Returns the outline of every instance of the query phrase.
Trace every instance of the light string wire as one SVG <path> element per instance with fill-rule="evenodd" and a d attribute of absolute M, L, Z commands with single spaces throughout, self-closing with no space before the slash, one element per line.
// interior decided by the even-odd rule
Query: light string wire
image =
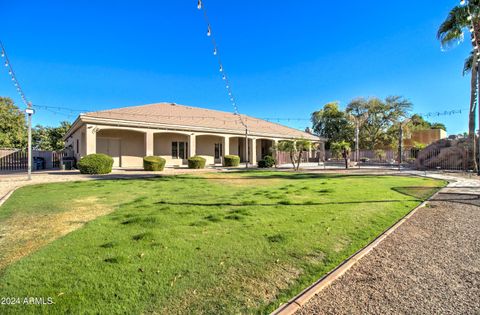
<path fill-rule="evenodd" d="M 21 86 L 13 69 L 12 65 L 9 59 L 5 48 L 1 40 L 0 43 L 0 53 L 1 57 L 5 59 L 4 65 L 8 70 L 8 74 L 10 75 L 12 82 L 26 107 L 30 107 L 30 103 L 25 94 L 22 87 Z"/>
<path fill-rule="evenodd" d="M 218 46 L 213 33 L 209 17 L 208 17 L 206 8 L 202 0 L 198 0 L 197 5 L 197 9 L 202 11 L 207 27 L 207 36 L 211 38 L 211 40 L 213 47 L 213 55 L 217 57 L 219 68 L 220 73 L 222 74 L 222 78 L 224 82 L 229 98 L 234 110 L 234 114 L 238 115 L 240 123 L 248 130 L 248 127 L 246 121 L 246 117 L 244 118 L 239 112 L 237 104 L 236 99 L 233 93 L 231 83 L 223 65 Z"/>

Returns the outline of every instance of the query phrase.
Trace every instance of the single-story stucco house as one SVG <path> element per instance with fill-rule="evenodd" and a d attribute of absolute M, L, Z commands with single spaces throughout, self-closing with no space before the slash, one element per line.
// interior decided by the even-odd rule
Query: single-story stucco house
<path fill-rule="evenodd" d="M 248 139 L 246 141 L 245 129 L 238 116 L 232 113 L 186 106 L 169 103 L 160 103 L 140 106 L 135 106 L 80 114 L 64 138 L 67 147 L 71 148 L 77 160 L 86 155 L 94 153 L 103 153 L 112 156 L 114 160 L 114 167 L 130 168 L 142 167 L 143 157 L 150 155 L 160 156 L 166 159 L 168 166 L 185 165 L 188 157 L 198 155 L 207 159 L 207 164 L 213 164 L 222 163 L 223 156 L 231 154 L 240 156 L 242 162 L 248 161 L 253 164 L 264 156 L 270 154 L 272 145 L 281 140 L 303 138 L 317 142 L 321 141 L 317 136 L 278 124 L 243 115 L 242 117 L 248 127 Z M 316 152 L 312 151 L 307 154 L 314 156 Z M 248 150 L 245 145 L 248 140 Z"/>

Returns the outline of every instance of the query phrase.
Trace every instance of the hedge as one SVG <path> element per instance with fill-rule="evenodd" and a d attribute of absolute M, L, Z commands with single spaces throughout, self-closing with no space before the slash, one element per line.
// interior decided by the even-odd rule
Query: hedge
<path fill-rule="evenodd" d="M 259 160 L 257 164 L 259 168 L 269 168 L 273 167 L 276 163 L 276 160 L 271 156 L 266 155 L 262 160 Z"/>
<path fill-rule="evenodd" d="M 224 166 L 229 167 L 234 167 L 239 165 L 240 163 L 240 157 L 236 155 L 227 155 L 225 156 L 224 157 Z"/>
<path fill-rule="evenodd" d="M 202 169 L 204 168 L 206 163 L 206 159 L 202 157 L 198 156 L 196 156 L 188 158 L 188 168 L 193 169 Z"/>
<path fill-rule="evenodd" d="M 77 164 L 78 168 L 82 174 L 109 174 L 112 170 L 113 162 L 113 158 L 105 154 L 91 154 L 82 158 Z"/>
<path fill-rule="evenodd" d="M 163 158 L 156 156 L 147 156 L 143 158 L 143 167 L 145 171 L 163 171 L 165 166 L 166 160 Z"/>

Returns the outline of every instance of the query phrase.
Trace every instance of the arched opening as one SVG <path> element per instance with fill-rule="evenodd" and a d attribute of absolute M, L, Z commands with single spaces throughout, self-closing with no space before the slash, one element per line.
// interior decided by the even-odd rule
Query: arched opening
<path fill-rule="evenodd" d="M 236 155 L 240 157 L 240 161 L 241 163 L 245 163 L 247 159 L 245 141 L 245 137 L 230 137 L 229 144 L 229 154 L 234 155 Z"/>
<path fill-rule="evenodd" d="M 189 150 L 190 150 L 189 143 L 189 136 L 185 134 L 179 133 L 154 133 L 154 155 L 162 157 L 166 160 L 166 165 L 171 166 L 178 166 L 186 164 L 189 156 L 191 156 Z"/>
<path fill-rule="evenodd" d="M 227 151 L 225 149 L 225 138 L 221 136 L 211 135 L 196 135 L 196 155 L 206 158 L 206 164 L 210 165 L 217 164 L 221 164 L 224 156 Z M 230 144 L 228 149 L 230 149 Z"/>
<path fill-rule="evenodd" d="M 274 152 L 273 151 L 274 141 L 270 139 L 257 139 L 256 142 L 256 157 L 257 161 L 263 159 L 264 157 L 268 155 L 272 156 Z"/>
<path fill-rule="evenodd" d="M 143 163 L 143 158 L 146 152 L 145 147 L 145 133 L 136 131 L 117 129 L 100 129 L 96 135 L 96 152 L 106 154 L 112 157 L 114 161 L 114 167 L 142 167 Z"/>

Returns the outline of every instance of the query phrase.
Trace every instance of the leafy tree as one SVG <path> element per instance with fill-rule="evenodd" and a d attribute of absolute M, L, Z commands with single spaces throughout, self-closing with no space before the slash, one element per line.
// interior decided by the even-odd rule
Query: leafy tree
<path fill-rule="evenodd" d="M 62 121 L 58 127 L 46 127 L 38 125 L 33 129 L 32 134 L 32 140 L 34 149 L 49 151 L 58 151 L 64 149 L 64 144 L 63 137 L 69 129 L 71 125 L 68 121 Z"/>
<path fill-rule="evenodd" d="M 353 127 L 347 118 L 345 112 L 341 111 L 339 108 L 338 102 L 332 102 L 327 104 L 320 110 L 312 113 L 311 118 L 314 132 L 319 136 L 327 138 L 326 149 L 329 149 L 332 142 L 336 142 L 344 140 L 351 142 L 353 139 Z"/>
<path fill-rule="evenodd" d="M 283 140 L 278 142 L 276 150 L 286 152 L 288 152 L 294 168 L 298 172 L 300 165 L 304 152 L 310 150 L 312 147 L 312 142 L 308 140 L 304 139 L 296 139 L 294 140 Z"/>
<path fill-rule="evenodd" d="M 478 27 L 480 20 L 480 0 L 469 0 L 467 6 L 455 6 L 449 13 L 446 19 L 440 26 L 437 33 L 437 37 L 440 41 L 443 48 L 447 48 L 453 45 L 457 45 L 462 42 L 465 36 L 465 30 L 473 26 L 473 31 L 469 36 L 471 40 L 466 41 L 472 45 L 472 51 L 466 59 L 464 64 L 463 75 L 471 73 L 470 92 L 469 130 L 468 134 L 470 151 L 470 164 L 475 168 L 477 168 L 475 157 L 475 119 L 477 92 L 480 84 L 478 66 L 478 59 L 475 47 L 477 43 L 473 42 L 475 38 L 474 34 L 480 35 Z M 469 15 L 472 19 L 472 21 L 469 20 Z"/>
<path fill-rule="evenodd" d="M 340 155 L 344 158 L 345 162 L 345 168 L 348 169 L 349 165 L 349 160 L 351 149 L 350 145 L 348 142 L 344 141 L 339 141 L 341 142 L 333 142 L 331 145 L 331 149 L 333 154 L 337 156 L 341 156 Z"/>
<path fill-rule="evenodd" d="M 0 97 L 0 147 L 7 148 L 25 148 L 27 141 L 27 128 L 26 124 L 25 115 L 14 103 L 10 98 L 6 97 Z"/>
<path fill-rule="evenodd" d="M 387 132 L 389 128 L 407 116 L 409 110 L 411 109 L 412 105 L 408 100 L 398 96 L 389 96 L 383 101 L 378 98 L 371 98 L 366 101 L 367 115 L 365 122 L 360 132 L 362 145 L 371 150 L 391 144 L 391 140 L 388 136 Z"/>

